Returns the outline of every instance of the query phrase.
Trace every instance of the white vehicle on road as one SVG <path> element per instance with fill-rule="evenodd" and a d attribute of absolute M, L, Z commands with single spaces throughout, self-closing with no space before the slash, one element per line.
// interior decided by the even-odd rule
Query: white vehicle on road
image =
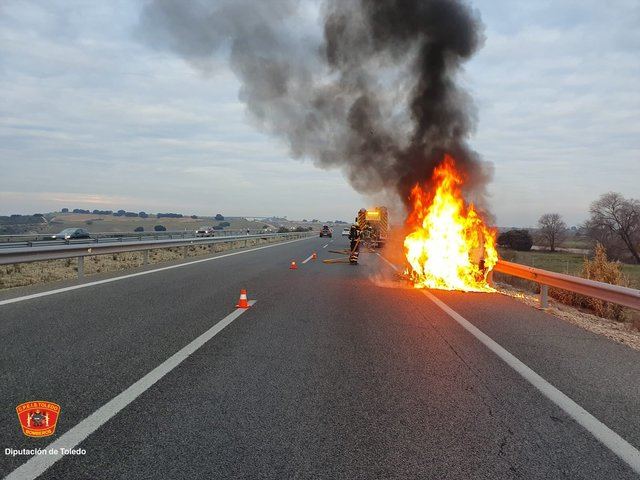
<path fill-rule="evenodd" d="M 344 236 L 348 237 L 350 232 L 350 229 L 348 228 L 344 228 L 342 231 L 341 235 Z"/>

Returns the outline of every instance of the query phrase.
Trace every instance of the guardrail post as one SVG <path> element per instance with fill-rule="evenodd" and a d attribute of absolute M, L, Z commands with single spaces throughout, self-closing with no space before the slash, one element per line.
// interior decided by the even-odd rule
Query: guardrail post
<path fill-rule="evenodd" d="M 82 279 L 84 275 L 84 256 L 79 256 L 77 260 L 77 269 L 78 279 Z"/>
<path fill-rule="evenodd" d="M 144 250 L 143 253 L 143 265 L 148 265 L 149 261 L 149 250 Z"/>
<path fill-rule="evenodd" d="M 540 300 L 539 298 L 540 303 L 540 307 L 544 309 L 548 308 L 548 286 L 546 285 L 542 285 L 541 283 L 540 288 Z"/>

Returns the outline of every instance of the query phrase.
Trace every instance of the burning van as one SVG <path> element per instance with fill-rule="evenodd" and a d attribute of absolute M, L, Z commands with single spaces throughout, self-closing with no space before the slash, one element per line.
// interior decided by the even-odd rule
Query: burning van
<path fill-rule="evenodd" d="M 495 243 L 495 231 L 487 226 L 473 204 L 467 204 L 462 195 L 461 186 L 464 182 L 463 174 L 457 170 L 453 157 L 445 155 L 443 161 L 433 172 L 432 187 L 427 190 L 417 183 L 411 191 L 411 200 L 412 208 L 406 222 L 410 232 L 404 240 L 405 255 L 408 265 L 406 273 L 417 288 L 424 287 L 450 290 L 483 291 L 491 290 L 485 279 L 498 259 Z"/>

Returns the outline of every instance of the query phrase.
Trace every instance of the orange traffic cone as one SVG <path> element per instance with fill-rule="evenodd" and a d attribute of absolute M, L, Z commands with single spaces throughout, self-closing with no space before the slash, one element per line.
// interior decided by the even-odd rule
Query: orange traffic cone
<path fill-rule="evenodd" d="M 247 296 L 247 292 L 245 289 L 241 289 L 240 296 L 238 303 L 236 304 L 236 308 L 241 308 L 245 309 L 251 307 L 248 303 Z"/>
<path fill-rule="evenodd" d="M 317 259 L 317 255 L 316 252 L 313 252 L 312 255 L 312 260 L 316 260 Z"/>
<path fill-rule="evenodd" d="M 297 270 L 298 268 L 296 262 L 292 260 L 290 265 L 290 269 L 293 270 Z"/>

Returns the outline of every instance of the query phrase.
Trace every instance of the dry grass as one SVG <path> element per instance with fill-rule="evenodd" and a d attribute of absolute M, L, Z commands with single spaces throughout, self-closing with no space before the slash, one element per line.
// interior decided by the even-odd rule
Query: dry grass
<path fill-rule="evenodd" d="M 0 289 L 12 288 L 77 278 L 77 258 L 47 261 L 0 266 Z M 84 258 L 84 275 L 88 276 L 140 267 L 143 263 L 143 252 L 129 252 L 125 253 L 88 256 Z M 186 257 L 193 257 L 202 256 L 244 247 L 244 240 L 236 242 L 227 242 L 208 245 L 188 246 L 186 253 Z M 184 247 L 151 250 L 149 254 L 149 264 L 157 264 L 186 258 Z M 280 237 L 263 239 L 259 238 L 248 239 L 248 248 L 283 240 Z"/>
<path fill-rule="evenodd" d="M 557 301 L 550 300 L 550 313 L 595 333 L 601 334 L 631 346 L 640 350 L 640 312 L 635 311 L 618 305 L 587 297 L 563 290 L 550 288 L 548 294 Z M 616 285 L 629 286 L 630 282 L 623 265 L 618 262 L 608 261 L 604 248 L 597 245 L 593 259 L 583 258 L 581 271 L 573 273 L 584 278 Z M 503 292 L 521 299 L 530 304 L 538 306 L 538 297 L 534 295 L 539 292 L 539 284 L 519 278 L 496 273 L 493 278 L 497 282 L 501 282 Z M 637 284 L 634 280 L 632 286 L 637 288 Z"/>
<path fill-rule="evenodd" d="M 602 245 L 598 244 L 595 249 L 595 254 L 592 260 L 585 257 L 580 277 L 596 281 L 616 285 L 625 286 L 629 285 L 628 279 L 622 274 L 621 268 L 621 264 L 617 262 L 608 261 L 605 249 Z M 630 318 L 630 314 L 626 308 L 612 303 L 605 302 L 601 300 L 558 289 L 551 288 L 549 293 L 553 297 L 566 304 L 581 308 L 585 308 L 593 312 L 598 316 L 622 322 Z"/>
<path fill-rule="evenodd" d="M 500 251 L 501 258 L 525 265 L 529 265 L 546 270 L 572 275 L 612 284 L 626 286 L 633 288 L 640 288 L 640 265 L 631 265 L 608 261 L 605 251 L 601 246 L 596 246 L 593 258 L 567 253 L 520 252 Z M 628 321 L 640 328 L 640 312 L 636 312 L 617 305 L 586 297 L 562 290 L 550 288 L 550 295 L 569 305 L 589 310 L 600 316 L 620 321 Z M 495 272 L 494 277 L 495 281 L 509 284 L 522 290 L 539 293 L 539 285 L 534 282 Z"/>
<path fill-rule="evenodd" d="M 530 251 L 524 252 L 515 251 L 501 248 L 499 250 L 500 258 L 513 262 L 555 272 L 578 276 L 582 275 L 584 263 L 586 256 L 581 254 L 565 252 Z M 627 279 L 630 287 L 638 289 L 640 286 L 640 265 L 636 264 L 620 264 L 621 272 Z"/>

